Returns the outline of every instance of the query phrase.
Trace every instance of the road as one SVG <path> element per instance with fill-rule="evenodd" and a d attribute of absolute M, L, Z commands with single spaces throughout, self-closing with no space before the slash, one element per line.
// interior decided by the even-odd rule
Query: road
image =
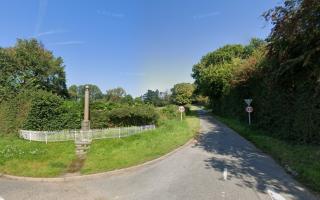
<path fill-rule="evenodd" d="M 267 200 L 274 199 L 278 200 L 285 199 L 308 199 L 312 200 L 317 198 L 313 196 L 294 180 L 278 165 L 268 156 L 258 150 L 254 146 L 227 127 L 201 111 L 200 116 L 202 134 L 198 141 L 183 148 L 167 157 L 155 163 L 122 173 L 113 175 L 103 175 L 96 177 L 60 182 L 43 182 L 12 180 L 5 178 L 0 178 L 0 199 L 11 200 L 23 200 L 27 199 L 44 200 L 62 199 L 75 200 L 110 200 L 114 199 L 121 200 L 225 200 L 254 200 L 258 199 Z"/>

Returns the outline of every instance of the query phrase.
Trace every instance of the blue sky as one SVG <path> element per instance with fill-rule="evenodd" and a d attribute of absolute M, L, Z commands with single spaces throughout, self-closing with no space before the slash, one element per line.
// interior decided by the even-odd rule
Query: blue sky
<path fill-rule="evenodd" d="M 141 95 L 148 89 L 157 89 L 164 90 L 169 89 L 177 82 L 193 82 L 190 75 L 193 64 L 197 63 L 203 55 L 225 44 L 232 43 L 246 44 L 253 37 L 265 38 L 270 31 L 271 26 L 262 19 L 261 14 L 265 11 L 281 3 L 281 0 L 131 0 L 96 0 L 69 1 L 63 0 L 0 0 L 0 25 L 1 29 L 0 46 L 5 47 L 14 45 L 16 38 L 37 38 L 44 44 L 46 48 L 53 51 L 54 55 L 63 57 L 66 67 L 67 85 L 91 83 L 98 85 L 102 91 L 119 86 L 125 88 L 127 92 L 135 96 Z"/>

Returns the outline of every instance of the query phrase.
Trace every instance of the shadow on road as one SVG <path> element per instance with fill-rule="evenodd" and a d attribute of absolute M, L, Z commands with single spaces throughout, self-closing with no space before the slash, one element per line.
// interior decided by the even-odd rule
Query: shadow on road
<path fill-rule="evenodd" d="M 293 195 L 292 199 L 314 199 L 311 196 L 285 173 L 283 169 L 278 165 L 268 156 L 267 156 L 257 149 L 250 143 L 226 126 L 205 113 L 204 111 L 200 111 L 199 113 L 202 123 L 201 135 L 199 136 L 197 144 L 195 144 L 194 148 L 201 148 L 208 152 L 213 153 L 213 157 L 205 161 L 207 167 L 223 172 L 226 167 L 229 174 L 229 180 L 233 180 L 236 185 L 240 187 L 248 187 L 260 192 L 265 193 L 270 189 L 279 193 L 285 193 Z"/>

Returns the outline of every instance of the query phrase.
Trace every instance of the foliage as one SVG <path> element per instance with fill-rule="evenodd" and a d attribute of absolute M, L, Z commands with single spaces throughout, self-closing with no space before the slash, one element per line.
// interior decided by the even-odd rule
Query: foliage
<path fill-rule="evenodd" d="M 164 106 L 169 104 L 170 102 L 170 96 L 168 92 L 160 92 L 158 89 L 154 91 L 152 90 L 147 90 L 147 91 L 142 97 L 143 101 L 146 103 L 151 104 L 155 106 Z"/>
<path fill-rule="evenodd" d="M 90 100 L 96 101 L 95 100 L 101 99 L 103 98 L 103 94 L 98 86 L 91 84 L 86 84 L 84 85 L 78 85 L 80 86 L 75 85 L 71 85 L 68 90 L 69 95 L 71 99 L 76 100 L 80 100 L 80 101 L 84 99 L 85 89 L 86 86 L 90 86 L 89 87 Z"/>
<path fill-rule="evenodd" d="M 81 99 L 79 97 L 78 90 L 78 86 L 76 85 L 72 85 L 68 88 L 68 92 L 70 99 L 75 100 Z"/>
<path fill-rule="evenodd" d="M 298 74 L 294 73 L 303 70 L 308 71 L 316 68 L 319 61 L 320 42 L 319 44 L 320 31 L 319 22 L 320 18 L 319 14 L 320 10 L 320 2 L 317 0 L 286 0 L 283 6 L 278 6 L 270 10 L 264 14 L 265 18 L 271 21 L 274 26 L 268 39 L 269 43 L 269 56 L 274 59 L 277 64 L 275 66 L 277 69 L 275 74 L 278 79 L 285 76 L 294 76 Z M 310 78 L 315 78 L 311 76 Z"/>
<path fill-rule="evenodd" d="M 106 91 L 106 93 L 105 98 L 109 101 L 114 101 L 112 102 L 118 101 L 127 96 L 126 92 L 123 88 L 119 87 L 111 89 L 110 89 Z"/>
<path fill-rule="evenodd" d="M 24 92 L 19 94 L 15 97 L 10 100 L 1 102 L 0 105 L 0 136 L 9 135 L 13 135 L 17 133 L 20 128 L 21 128 L 27 117 L 31 107 L 30 95 L 32 95 L 33 91 L 26 91 Z"/>
<path fill-rule="evenodd" d="M 60 125 L 61 123 L 58 117 L 62 114 L 62 110 L 60 109 L 62 104 L 63 103 L 61 98 L 57 96 L 47 92 L 43 91 L 35 92 L 32 96 L 30 112 L 28 114 L 26 121 L 23 126 L 24 129 L 31 130 L 57 130 L 61 129 Z"/>
<path fill-rule="evenodd" d="M 243 99 L 252 97 L 254 110 L 252 114 L 253 125 L 268 131 L 274 136 L 281 139 L 297 143 L 320 144 L 320 86 L 319 82 L 320 72 L 320 60 L 318 55 L 320 47 L 319 39 L 320 29 L 319 23 L 320 19 L 320 2 L 313 0 L 291 0 L 284 2 L 284 6 L 279 6 L 265 13 L 265 17 L 275 25 L 265 45 L 258 41 L 252 40 L 250 44 L 244 47 L 243 54 L 236 54 L 234 50 L 226 53 L 228 62 L 221 63 L 216 54 L 221 55 L 221 49 L 206 55 L 194 68 L 193 76 L 196 80 L 197 91 L 209 97 L 213 109 L 215 113 L 226 116 L 233 116 L 242 120 L 246 120 L 247 115 L 244 111 L 245 105 Z M 246 52 L 252 52 L 248 56 Z"/>
<path fill-rule="evenodd" d="M 61 129 L 80 129 L 81 127 L 82 115 L 83 105 L 80 103 L 75 101 L 71 101 L 65 100 L 61 106 L 62 114 L 58 117 L 60 117 L 61 125 Z"/>
<path fill-rule="evenodd" d="M 1 94 L 0 98 L 0 102 L 4 100 L 9 99 L 26 89 L 40 89 L 50 91 L 61 96 L 65 97 L 68 95 L 66 87 L 66 81 L 62 57 L 54 57 L 52 53 L 44 48 L 44 46 L 35 39 L 25 40 L 18 39 L 14 47 L 6 48 L 0 48 L 0 90 Z"/>
<path fill-rule="evenodd" d="M 104 102 L 99 102 L 99 106 L 95 105 L 91 110 L 91 128 L 104 128 L 111 127 L 128 126 L 137 125 L 156 124 L 158 120 L 158 114 L 154 107 L 150 105 L 137 105 L 117 104 L 108 102 L 102 103 Z"/>
<path fill-rule="evenodd" d="M 33 93 L 31 101 L 30 110 L 24 123 L 22 128 L 29 130 L 60 130 L 68 128 L 74 129 L 79 127 L 80 123 L 80 105 L 77 105 L 77 102 L 71 102 L 65 101 L 64 103 L 62 98 L 54 94 L 44 91 L 38 91 Z"/>
<path fill-rule="evenodd" d="M 162 119 L 162 121 L 169 119 L 178 119 L 179 115 L 178 108 L 178 106 L 174 105 L 168 105 L 166 106 L 160 110 L 160 115 Z"/>
<path fill-rule="evenodd" d="M 195 89 L 195 87 L 193 84 L 187 83 L 178 83 L 177 85 L 176 83 L 172 89 L 172 98 L 173 102 L 179 105 L 183 105 L 190 104 L 192 101 L 193 94 Z"/>
<path fill-rule="evenodd" d="M 203 57 L 198 64 L 194 65 L 193 70 L 192 76 L 195 80 L 196 89 L 196 93 L 206 96 L 210 97 L 210 100 L 217 99 L 221 98 L 224 94 L 228 92 L 230 88 L 230 81 L 233 79 L 232 74 L 235 69 L 242 63 L 244 59 L 248 58 L 253 53 L 255 49 L 259 48 L 264 45 L 263 41 L 259 39 L 253 38 L 247 46 L 243 46 L 238 44 L 234 45 L 227 45 L 214 51 L 209 53 Z"/>
<path fill-rule="evenodd" d="M 209 98 L 206 96 L 194 94 L 194 99 L 193 103 L 198 104 L 196 105 L 208 106 L 209 102 Z"/>

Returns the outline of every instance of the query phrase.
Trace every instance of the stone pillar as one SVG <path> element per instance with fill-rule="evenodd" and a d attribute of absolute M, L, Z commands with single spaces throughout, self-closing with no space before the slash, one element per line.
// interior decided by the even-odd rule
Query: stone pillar
<path fill-rule="evenodd" d="M 82 122 L 82 126 L 81 126 L 82 128 L 81 129 L 85 131 L 89 130 L 90 129 L 89 112 L 89 86 L 85 86 L 85 90 L 84 103 L 84 120 Z"/>

